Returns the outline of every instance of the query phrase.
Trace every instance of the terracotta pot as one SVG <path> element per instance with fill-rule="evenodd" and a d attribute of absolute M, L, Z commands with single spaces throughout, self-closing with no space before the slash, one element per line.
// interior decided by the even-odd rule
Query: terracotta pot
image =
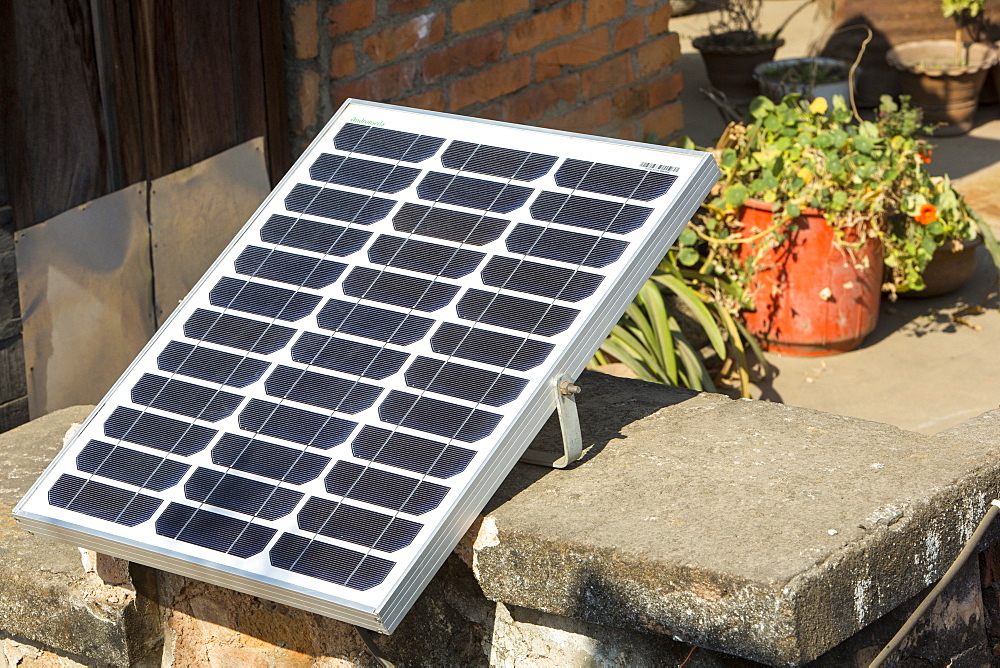
<path fill-rule="evenodd" d="M 797 227 L 779 247 L 765 251 L 760 259 L 750 290 L 757 309 L 742 315 L 747 328 L 761 343 L 766 350 L 800 356 L 817 356 L 849 351 L 859 346 L 866 335 L 874 329 L 878 320 L 883 259 L 881 245 L 875 238 L 856 250 L 838 246 L 834 230 L 819 211 L 808 210 L 793 222 Z M 739 213 L 745 238 L 772 226 L 772 205 L 750 199 Z M 762 242 L 744 244 L 740 254 L 744 259 L 756 254 Z"/>
<path fill-rule="evenodd" d="M 953 65 L 955 54 L 955 42 L 947 40 L 929 40 L 902 44 L 889 50 L 886 56 L 887 62 L 899 71 L 901 92 L 912 97 L 913 104 L 924 109 L 924 121 L 929 124 L 944 123 L 935 132 L 936 137 L 964 134 L 972 128 L 979 96 L 987 74 L 996 61 L 996 54 L 992 44 L 982 43 L 966 44 L 964 52 L 968 65 Z"/>
<path fill-rule="evenodd" d="M 977 251 L 982 242 L 981 237 L 974 240 L 963 242 L 963 248 L 958 251 L 953 250 L 952 244 L 948 243 L 936 250 L 923 273 L 925 288 L 919 291 L 900 292 L 898 297 L 915 299 L 936 297 L 954 291 L 971 279 L 975 272 L 977 264 Z"/>
<path fill-rule="evenodd" d="M 753 77 L 754 68 L 762 63 L 772 60 L 778 48 L 784 44 L 784 40 L 780 39 L 775 42 L 764 44 L 738 45 L 741 38 L 746 39 L 741 32 L 727 37 L 727 35 L 703 36 L 694 39 L 692 44 L 700 52 L 705 64 L 709 80 L 713 86 L 723 92 L 731 104 L 745 104 L 758 95 L 758 86 Z"/>

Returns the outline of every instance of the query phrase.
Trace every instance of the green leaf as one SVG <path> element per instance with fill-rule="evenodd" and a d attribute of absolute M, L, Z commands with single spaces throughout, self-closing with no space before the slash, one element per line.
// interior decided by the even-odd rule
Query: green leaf
<path fill-rule="evenodd" d="M 725 200 L 727 205 L 734 208 L 743 205 L 749 196 L 749 192 L 745 186 L 741 184 L 732 184 L 725 190 Z"/>
<path fill-rule="evenodd" d="M 699 263 L 701 256 L 695 249 L 688 247 L 684 247 L 678 252 L 677 261 L 684 266 L 693 266 Z"/>
<path fill-rule="evenodd" d="M 720 357 L 725 357 L 725 343 L 716 322 L 698 294 L 677 277 L 672 275 L 655 276 L 653 279 L 663 285 L 672 292 L 688 306 L 697 321 L 708 337 L 713 348 Z"/>
<path fill-rule="evenodd" d="M 678 240 L 682 246 L 693 246 L 697 243 L 698 239 L 697 233 L 689 227 L 686 227 L 679 236 Z"/>

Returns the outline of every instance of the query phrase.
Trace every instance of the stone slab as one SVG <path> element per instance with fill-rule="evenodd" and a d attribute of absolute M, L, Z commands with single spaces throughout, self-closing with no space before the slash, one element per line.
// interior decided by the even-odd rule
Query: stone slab
<path fill-rule="evenodd" d="M 73 655 L 95 665 L 127 666 L 146 652 L 149 638 L 136 631 L 149 626 L 141 624 L 140 617 L 148 612 L 131 588 L 105 585 L 96 574 L 85 572 L 79 549 L 69 544 L 27 533 L 16 524 L 10 512 L 62 447 L 62 438 L 71 424 L 84 421 L 93 408 L 88 406 L 76 406 L 57 411 L 0 435 L 0 592 L 0 636 L 25 638 L 42 647 L 57 649 L 60 653 Z"/>
<path fill-rule="evenodd" d="M 578 400 L 585 443 L 592 444 L 582 463 L 564 472 L 519 465 L 492 500 L 475 544 L 475 570 L 488 598 L 594 623 L 668 634 L 696 645 L 776 665 L 798 665 L 814 659 L 890 611 L 940 577 L 1000 491 L 1000 443 L 983 432 L 959 431 L 932 438 L 883 424 L 767 402 L 739 400 L 585 372 Z"/>

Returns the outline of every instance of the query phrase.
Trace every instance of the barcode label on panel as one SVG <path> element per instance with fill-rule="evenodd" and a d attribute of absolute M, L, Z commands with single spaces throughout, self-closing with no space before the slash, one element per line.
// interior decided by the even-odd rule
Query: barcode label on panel
<path fill-rule="evenodd" d="M 641 162 L 641 167 L 652 171 L 672 173 L 678 173 L 681 171 L 679 167 L 672 165 L 668 165 L 645 162 Z"/>

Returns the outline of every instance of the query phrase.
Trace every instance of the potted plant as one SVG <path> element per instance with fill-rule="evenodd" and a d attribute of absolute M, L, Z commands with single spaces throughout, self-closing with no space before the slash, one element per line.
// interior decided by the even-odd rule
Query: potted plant
<path fill-rule="evenodd" d="M 997 59 L 993 45 L 988 43 L 964 43 L 962 37 L 963 29 L 968 21 L 980 15 L 986 0 L 941 0 L 942 16 L 953 18 L 956 24 L 954 40 L 928 40 L 904 43 L 890 49 L 886 56 L 887 62 L 900 73 L 900 86 L 903 93 L 912 97 L 914 104 L 923 108 L 926 122 L 942 125 L 935 134 L 944 135 L 964 134 L 971 129 L 978 104 L 978 99 L 987 74 Z"/>
<path fill-rule="evenodd" d="M 779 101 L 788 94 L 798 93 L 809 99 L 824 97 L 830 105 L 834 96 L 839 95 L 845 99 L 850 99 L 851 91 L 851 63 L 831 58 L 819 57 L 803 57 L 765 62 L 754 68 L 754 77 L 759 85 L 760 93 L 775 101 Z"/>
<path fill-rule="evenodd" d="M 802 355 L 823 355 L 856 348 L 877 323 L 885 247 L 901 257 L 906 255 L 887 231 L 887 212 L 895 205 L 898 175 L 918 159 L 919 145 L 914 139 L 886 135 L 875 121 L 855 124 L 843 98 L 835 97 L 832 107 L 821 97 L 810 102 L 792 94 L 777 103 L 761 96 L 751 103 L 751 124 L 731 124 L 716 150 L 723 176 L 713 198 L 704 208 L 698 222 L 700 240 L 706 245 L 697 252 L 702 271 L 721 273 L 743 288 L 743 322 L 767 350 Z"/>
<path fill-rule="evenodd" d="M 922 109 L 911 107 L 908 97 L 902 96 L 898 103 L 888 96 L 882 96 L 877 123 L 883 135 L 896 137 L 896 146 L 906 146 L 908 159 L 900 162 L 896 178 L 893 210 L 889 212 L 887 234 L 893 241 L 887 246 L 884 261 L 886 272 L 883 288 L 894 300 L 897 295 L 905 297 L 931 297 L 941 295 L 956 289 L 970 279 L 976 268 L 976 251 L 984 242 L 1000 271 L 1000 250 L 991 230 L 954 188 L 948 176 L 932 177 L 925 167 L 932 160 L 933 146 L 926 141 L 914 139 L 917 132 L 931 133 L 931 129 L 924 126 Z"/>
<path fill-rule="evenodd" d="M 709 34 L 696 37 L 691 44 L 701 53 L 712 86 L 724 93 L 731 104 L 745 104 L 758 94 L 757 85 L 753 78 L 754 68 L 760 64 L 772 60 L 778 48 L 785 43 L 780 34 L 791 18 L 813 0 L 808 0 L 797 8 L 775 32 L 762 32 L 760 26 L 760 14 L 763 0 L 720 0 L 717 18 L 709 27 Z"/>

